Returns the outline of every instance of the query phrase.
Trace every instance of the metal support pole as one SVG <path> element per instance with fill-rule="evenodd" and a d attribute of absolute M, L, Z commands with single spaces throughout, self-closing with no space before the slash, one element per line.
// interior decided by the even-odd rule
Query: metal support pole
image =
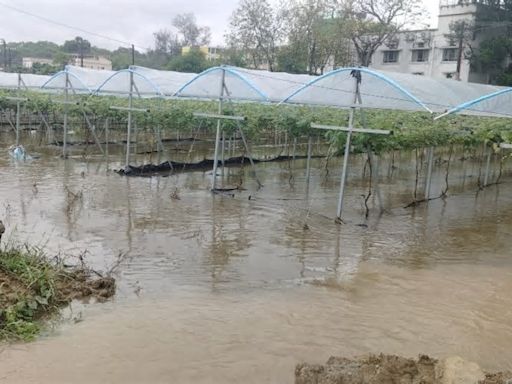
<path fill-rule="evenodd" d="M 67 143 L 68 123 L 69 101 L 69 75 L 66 69 L 65 78 L 65 90 L 64 88 L 65 96 L 64 110 L 63 133 L 63 158 L 66 159 L 68 155 L 67 152 Z"/>
<path fill-rule="evenodd" d="M 109 156 L 109 119 L 108 117 L 105 121 L 105 155 L 107 164 L 107 168 L 108 170 Z"/>
<path fill-rule="evenodd" d="M 383 203 L 379 180 L 380 182 L 380 156 L 376 156 L 371 150 L 369 154 L 373 169 L 374 188 L 375 192 L 379 205 L 380 212 L 383 212 Z"/>
<path fill-rule="evenodd" d="M 342 173 L 340 185 L 340 192 L 338 204 L 337 215 L 337 221 L 341 221 L 341 217 L 343 209 L 343 204 L 346 181 L 347 175 L 348 165 L 351 143 L 352 132 L 354 128 L 354 118 L 357 101 L 362 105 L 362 102 L 359 91 L 359 85 L 360 77 L 356 76 L 354 78 L 355 83 L 354 92 L 354 99 L 353 106 L 351 106 L 349 114 L 348 130 L 346 139 L 344 155 Z"/>
<path fill-rule="evenodd" d="M 20 100 L 17 100 L 16 107 L 17 108 L 16 115 L 16 146 L 19 146 L 20 142 L 20 122 L 21 104 Z M 21 74 L 18 74 L 18 97 L 20 96 L 19 93 L 21 85 Z"/>
<path fill-rule="evenodd" d="M 221 122 L 220 118 L 217 122 L 216 136 L 215 147 L 214 159 L 212 181 L 212 190 L 216 190 L 216 184 L 218 164 L 219 146 L 220 142 L 221 128 Z M 225 83 L 225 71 L 223 68 L 221 77 L 220 88 L 220 93 L 218 107 L 218 111 L 219 115 L 222 115 L 223 107 L 223 103 Z"/>
<path fill-rule="evenodd" d="M 484 179 L 484 187 L 486 187 L 488 185 L 490 169 L 492 155 L 492 151 L 487 148 L 487 154 L 486 167 Z"/>
<path fill-rule="evenodd" d="M 137 153 L 138 147 L 137 142 L 138 144 L 138 128 L 137 121 L 134 121 L 133 124 L 133 133 L 134 147 L 132 153 L 134 154 L 135 158 L 135 163 L 137 160 Z"/>
<path fill-rule="evenodd" d="M 16 118 L 16 146 L 19 146 L 20 142 L 20 116 L 21 108 L 21 104 L 18 100 L 17 104 L 16 109 L 17 107 Z"/>
<path fill-rule="evenodd" d="M 425 187 L 425 200 L 429 201 L 430 197 L 431 190 L 432 174 L 433 170 L 434 154 L 434 149 L 433 147 L 429 147 L 428 152 L 428 165 L 426 182 Z"/>
<path fill-rule="evenodd" d="M 347 136 L 345 146 L 343 165 L 342 172 L 340 188 L 340 192 L 338 204 L 337 215 L 337 220 L 341 220 L 341 218 L 343 207 L 344 194 L 346 182 L 347 175 L 348 163 L 350 151 L 352 131 L 354 119 L 355 108 L 351 108 L 349 116 L 349 131 L 347 132 Z"/>
<path fill-rule="evenodd" d="M 313 136 L 309 135 L 308 143 L 307 162 L 306 178 L 306 182 L 309 186 L 310 181 L 311 171 L 311 167 L 312 147 L 312 137 Z"/>
<path fill-rule="evenodd" d="M 222 176 L 224 176 L 225 170 L 225 133 L 223 129 L 222 131 L 222 140 L 221 159 L 222 168 L 221 172 Z"/>
<path fill-rule="evenodd" d="M 130 71 L 130 81 L 129 96 L 129 100 L 127 130 L 127 142 L 126 153 L 125 168 L 129 167 L 130 159 L 131 136 L 132 117 L 133 97 L 133 73 L 134 72 Z"/>

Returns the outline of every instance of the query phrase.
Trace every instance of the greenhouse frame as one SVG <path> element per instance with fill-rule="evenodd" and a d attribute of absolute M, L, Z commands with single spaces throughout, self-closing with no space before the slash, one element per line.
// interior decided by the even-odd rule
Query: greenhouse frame
<path fill-rule="evenodd" d="M 300 75 L 224 66 L 211 68 L 199 74 L 164 71 L 135 66 L 117 71 L 101 71 L 66 65 L 64 70 L 52 76 L 0 72 L 0 88 L 9 89 L 37 90 L 51 92 L 64 91 L 68 79 L 68 87 L 73 93 L 91 95 L 109 95 L 128 96 L 130 92 L 130 78 L 133 77 L 133 88 L 137 97 L 154 98 L 189 98 L 211 100 L 218 100 L 220 96 L 219 87 L 223 73 L 228 93 L 223 97 L 232 101 L 329 106 L 343 108 L 351 108 L 354 89 L 352 72 L 359 71 L 362 77 L 360 89 L 365 108 L 390 109 L 408 111 L 426 111 L 441 116 L 454 113 L 472 114 L 497 117 L 510 117 L 510 104 L 512 100 L 512 88 L 461 82 L 449 79 L 436 79 L 415 75 L 379 71 L 354 67 L 337 69 L 320 76 Z"/>
<path fill-rule="evenodd" d="M 311 124 L 311 128 L 343 131 L 347 134 L 337 214 L 337 220 L 341 218 L 352 134 L 359 133 L 389 135 L 391 131 L 355 127 L 354 112 L 359 109 L 374 109 L 429 113 L 436 120 L 454 114 L 511 118 L 512 88 L 461 82 L 449 79 L 437 79 L 416 75 L 378 71 L 360 67 L 339 68 L 320 76 L 315 76 L 253 70 L 228 66 L 213 67 L 198 74 L 157 70 L 134 65 L 118 71 L 101 71 L 66 65 L 64 70 L 50 77 L 28 74 L 0 73 L 0 88 L 20 91 L 29 90 L 59 94 L 63 93 L 65 97 L 64 104 L 71 104 L 69 95 L 129 97 L 128 107 L 110 107 L 127 112 L 127 143 L 131 142 L 132 113 L 150 111 L 133 107 L 133 98 L 158 99 L 186 99 L 218 101 L 218 114 L 208 114 L 197 112 L 194 117 L 217 120 L 212 190 L 216 190 L 218 156 L 220 149 L 222 120 L 236 120 L 247 152 L 251 153 L 239 124 L 244 120 L 244 116 L 227 116 L 223 114 L 223 101 L 331 107 L 350 110 L 347 127 Z M 425 199 L 429 201 L 434 148 L 429 148 Z M 68 112 L 65 106 L 64 115 L 64 137 L 63 154 L 66 158 L 67 116 Z M 125 168 L 130 166 L 130 145 L 127 144 Z M 20 105 L 23 101 L 18 95 L 17 101 L 18 116 Z M 502 143 L 502 149 L 510 149 L 510 143 Z M 16 146 L 19 142 L 19 129 L 17 128 Z M 491 155 L 489 151 L 487 157 L 489 164 Z"/>

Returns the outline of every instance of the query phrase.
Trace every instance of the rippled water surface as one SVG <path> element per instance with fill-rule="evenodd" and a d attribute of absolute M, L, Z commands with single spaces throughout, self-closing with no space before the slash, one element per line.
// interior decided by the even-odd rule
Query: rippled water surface
<path fill-rule="evenodd" d="M 226 168 L 224 184 L 231 187 L 242 181 L 245 190 L 229 195 L 211 195 L 211 172 L 190 172 L 168 177 L 124 178 L 107 169 L 118 168 L 121 155 L 112 155 L 109 166 L 99 157 L 91 157 L 77 150 L 67 162 L 59 158 L 57 149 L 28 146 L 42 157 L 27 164 L 16 164 L 7 157 L 8 137 L 0 138 L 0 215 L 9 230 L 6 237 L 45 246 L 49 253 L 82 254 L 97 269 L 107 270 L 122 253 L 122 261 L 118 271 L 119 291 L 115 301 L 106 304 L 74 305 L 65 315 L 82 321 L 65 321 L 40 340 L 30 345 L 4 346 L 0 353 L 0 382 L 182 382 L 186 383 L 293 382 L 294 365 L 301 361 L 324 362 L 329 356 L 387 352 L 410 356 L 425 352 L 439 357 L 457 354 L 481 364 L 486 369 L 512 369 L 512 193 L 512 177 L 506 172 L 501 184 L 476 193 L 479 165 L 471 161 L 453 161 L 448 196 L 414 208 L 404 208 L 412 199 L 415 180 L 413 158 L 405 154 L 392 165 L 389 157 L 381 159 L 380 201 L 375 190 L 369 201 L 371 215 L 365 220 L 362 196 L 367 190 L 362 177 L 364 157 L 353 155 L 343 225 L 334 224 L 339 184 L 340 159 L 331 159 L 327 168 L 323 159 L 314 159 L 310 187 L 305 184 L 305 161 L 258 164 L 256 170 L 264 187 L 259 190 L 248 169 Z M 441 161 L 436 170 L 432 194 L 438 195 L 444 186 L 444 166 Z M 204 143 L 198 158 L 211 156 L 211 143 Z M 448 156 L 437 153 L 440 160 Z"/>

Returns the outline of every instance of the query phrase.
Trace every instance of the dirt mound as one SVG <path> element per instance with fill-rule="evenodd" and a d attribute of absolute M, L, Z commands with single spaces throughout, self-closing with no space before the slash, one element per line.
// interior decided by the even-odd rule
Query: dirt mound
<path fill-rule="evenodd" d="M 426 356 L 421 356 L 417 361 L 396 356 L 383 355 L 377 356 L 371 356 L 354 360 L 343 358 L 331 357 L 328 361 L 326 365 L 316 365 L 302 364 L 296 367 L 296 384 L 373 384 L 393 383 L 408 384 L 427 384 L 434 383 L 435 373 L 435 366 L 438 362 Z"/>
<path fill-rule="evenodd" d="M 417 360 L 391 355 L 382 355 L 374 355 L 353 359 L 331 357 L 325 365 L 298 364 L 295 371 L 295 384 L 302 384 L 512 384 L 512 373 L 484 374 L 476 364 L 467 362 L 458 357 L 452 357 L 441 361 L 422 355 Z"/>
<path fill-rule="evenodd" d="M 77 299 L 86 299 L 93 298 L 101 302 L 114 296 L 116 291 L 116 282 L 114 278 L 109 276 L 99 276 L 93 277 L 91 272 L 84 270 L 77 270 L 69 273 L 66 279 L 61 280 L 57 283 L 59 295 L 65 303 Z"/>
<path fill-rule="evenodd" d="M 76 266 L 68 266 L 58 257 L 48 258 L 40 250 L 26 246 L 0 248 L 0 341 L 9 340 L 32 340 L 39 334 L 43 321 L 58 312 L 60 308 L 67 305 L 75 299 L 95 299 L 101 302 L 115 295 L 116 283 L 110 273 L 104 274 L 99 273 L 85 266 L 84 262 Z"/>

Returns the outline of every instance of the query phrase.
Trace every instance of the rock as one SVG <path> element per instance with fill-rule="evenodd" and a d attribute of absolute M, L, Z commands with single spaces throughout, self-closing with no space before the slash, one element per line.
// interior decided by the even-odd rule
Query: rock
<path fill-rule="evenodd" d="M 331 357 L 325 365 L 317 365 L 302 363 L 297 366 L 295 372 L 295 384 L 302 384 L 512 384 L 512 372 L 504 372 L 486 375 L 476 363 L 468 362 L 457 356 L 447 358 L 441 361 L 436 360 L 426 356 L 421 356 L 416 360 L 390 355 L 380 354 L 351 359 L 336 357 Z"/>
<path fill-rule="evenodd" d="M 479 366 L 475 363 L 464 361 L 461 357 L 453 356 L 441 361 L 436 367 L 436 376 L 439 384 L 477 384 L 485 379 L 485 375 Z"/>
<path fill-rule="evenodd" d="M 480 383 L 481 384 L 512 384 L 512 372 L 502 372 L 498 373 L 492 374 L 487 374 L 485 380 Z"/>
<path fill-rule="evenodd" d="M 377 356 L 373 355 L 356 359 L 351 359 L 331 357 L 325 366 L 302 364 L 296 367 L 296 384 L 400 384 L 434 384 L 435 372 L 435 365 L 437 361 L 425 356 L 421 356 L 417 361 L 396 356 L 382 354 Z"/>

